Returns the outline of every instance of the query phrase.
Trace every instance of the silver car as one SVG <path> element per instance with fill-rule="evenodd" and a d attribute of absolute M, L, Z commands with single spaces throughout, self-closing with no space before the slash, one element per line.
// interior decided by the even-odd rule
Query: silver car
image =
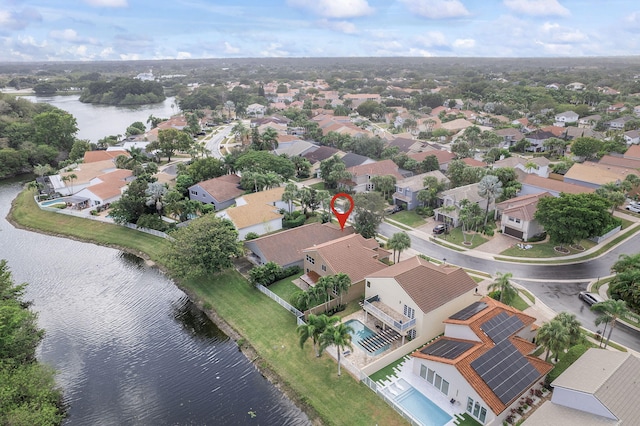
<path fill-rule="evenodd" d="M 584 291 L 581 291 L 578 296 L 578 297 L 584 301 L 590 306 L 597 303 L 604 302 L 604 300 L 600 295 L 596 293 L 592 293 Z"/>

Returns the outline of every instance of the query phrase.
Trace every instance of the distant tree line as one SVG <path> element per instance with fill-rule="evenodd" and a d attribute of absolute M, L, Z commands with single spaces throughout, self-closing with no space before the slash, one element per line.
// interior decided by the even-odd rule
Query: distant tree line
<path fill-rule="evenodd" d="M 81 95 L 79 101 L 87 103 L 93 103 L 113 105 L 136 105 L 163 102 L 165 100 L 165 96 L 163 88 L 161 84 L 154 81 L 144 81 L 136 79 L 120 77 L 110 81 L 97 81 L 91 82 Z"/>

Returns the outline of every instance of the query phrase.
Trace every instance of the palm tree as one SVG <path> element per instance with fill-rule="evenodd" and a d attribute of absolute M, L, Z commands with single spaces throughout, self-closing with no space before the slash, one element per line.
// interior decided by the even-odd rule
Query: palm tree
<path fill-rule="evenodd" d="M 531 161 L 527 162 L 524 167 L 527 172 L 527 173 L 531 173 L 532 170 L 536 170 L 539 168 L 537 164 L 535 162 Z"/>
<path fill-rule="evenodd" d="M 266 150 L 270 150 L 268 151 L 275 150 L 278 146 L 278 132 L 274 129 L 270 127 L 267 127 L 261 136 L 262 142 L 262 147 Z"/>
<path fill-rule="evenodd" d="M 70 174 L 62 177 L 62 181 L 66 182 L 70 182 L 70 194 L 73 194 L 73 182 L 76 178 L 77 180 L 77 175 L 73 173 Z"/>
<path fill-rule="evenodd" d="M 599 343 L 599 347 L 602 347 L 603 339 L 603 338 L 606 333 L 607 326 L 611 321 L 611 316 L 605 312 L 604 312 L 597 317 L 596 317 L 595 321 L 595 325 L 598 326 L 604 324 L 604 329 L 602 333 L 598 332 L 600 342 Z"/>
<path fill-rule="evenodd" d="M 158 214 L 161 216 L 164 205 L 163 199 L 168 191 L 166 185 L 159 182 L 153 182 L 148 184 L 145 194 L 147 197 L 145 204 L 148 206 L 154 206 Z"/>
<path fill-rule="evenodd" d="M 289 209 L 290 214 L 293 210 L 293 201 L 297 200 L 298 196 L 298 186 L 294 183 L 288 183 L 285 187 L 282 197 L 282 201 L 288 203 Z"/>
<path fill-rule="evenodd" d="M 499 301 L 506 304 L 510 304 L 516 296 L 518 292 L 516 288 L 511 284 L 510 280 L 512 277 L 512 273 L 504 273 L 498 272 L 497 277 L 498 279 L 489 285 L 488 288 L 489 291 L 500 291 L 500 297 Z"/>
<path fill-rule="evenodd" d="M 293 293 L 290 299 L 291 304 L 301 311 L 305 311 L 309 308 L 312 300 L 316 298 L 311 288 L 309 291 L 300 290 Z"/>
<path fill-rule="evenodd" d="M 334 285 L 333 289 L 336 294 L 339 297 L 340 305 L 342 305 L 342 295 L 348 291 L 352 283 L 350 278 L 347 274 L 343 273 L 339 273 L 333 276 L 333 285 Z"/>
<path fill-rule="evenodd" d="M 545 361 L 548 361 L 551 351 L 555 352 L 555 358 L 557 363 L 559 353 L 563 351 L 569 345 L 569 336 L 568 331 L 562 322 L 556 319 L 555 319 L 543 324 L 538 331 L 536 341 L 548 350 L 545 357 Z"/>
<path fill-rule="evenodd" d="M 485 215 L 484 227 L 487 224 L 489 207 L 492 200 L 495 200 L 500 197 L 503 191 L 502 183 L 497 176 L 491 175 L 485 175 L 481 180 L 478 185 L 478 194 L 487 200 Z"/>
<path fill-rule="evenodd" d="M 394 263 L 398 263 L 400 260 L 400 256 L 401 252 L 411 247 L 411 240 L 409 236 L 406 232 L 399 232 L 393 234 L 391 238 L 388 241 L 388 247 L 393 249 L 393 259 Z M 397 262 L 396 259 L 396 252 L 397 254 Z"/>
<path fill-rule="evenodd" d="M 604 347 L 606 348 L 610 340 L 612 332 L 616 325 L 616 320 L 621 317 L 625 317 L 627 315 L 631 313 L 624 300 L 607 299 L 609 300 L 592 305 L 591 310 L 602 313 L 610 317 L 609 323 L 610 327 L 606 342 Z"/>
<path fill-rule="evenodd" d="M 299 336 L 299 342 L 301 349 L 305 346 L 304 345 L 308 339 L 312 339 L 313 347 L 317 357 L 320 357 L 320 349 L 318 345 L 319 337 L 327 328 L 332 326 L 340 320 L 337 316 L 329 317 L 325 314 L 317 316 L 311 313 L 306 324 L 302 324 L 297 327 L 297 332 Z"/>
<path fill-rule="evenodd" d="M 611 271 L 619 274 L 628 270 L 632 269 L 636 269 L 640 267 L 640 253 L 632 255 L 622 254 L 619 257 L 617 262 L 611 267 Z"/>
<path fill-rule="evenodd" d="M 567 330 L 569 338 L 569 345 L 572 346 L 578 344 L 582 339 L 581 327 L 581 323 L 577 320 L 576 315 L 568 312 L 560 312 L 555 318 L 563 324 Z"/>
<path fill-rule="evenodd" d="M 319 278 L 314 288 L 314 293 L 317 292 L 316 295 L 321 296 L 322 295 L 326 297 L 326 303 L 327 303 L 326 307 L 328 308 L 328 303 L 330 300 L 330 293 L 334 286 L 334 276 L 328 275 Z"/>
<path fill-rule="evenodd" d="M 332 345 L 336 346 L 337 351 L 338 371 L 338 376 L 341 376 L 341 353 L 346 348 L 353 349 L 351 344 L 353 328 L 342 323 L 338 323 L 337 325 L 332 325 L 326 328 L 324 332 L 320 336 L 319 340 L 320 344 L 320 353 L 328 347 Z"/>
<path fill-rule="evenodd" d="M 41 178 L 45 175 L 50 173 L 53 171 L 52 167 L 48 164 L 43 165 L 41 164 L 36 164 L 33 168 L 33 172 Z"/>

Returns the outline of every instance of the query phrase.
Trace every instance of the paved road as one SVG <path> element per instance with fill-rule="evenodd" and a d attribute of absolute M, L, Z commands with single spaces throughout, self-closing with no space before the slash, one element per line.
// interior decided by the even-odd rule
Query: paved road
<path fill-rule="evenodd" d="M 540 265 L 497 261 L 486 256 L 475 255 L 471 252 L 458 252 L 427 240 L 418 234 L 409 232 L 412 242 L 412 248 L 428 256 L 441 260 L 446 258 L 447 262 L 464 267 L 481 271 L 494 275 L 498 272 L 511 272 L 515 279 L 521 278 L 539 280 L 550 280 L 554 281 L 569 280 L 590 280 L 610 275 L 610 267 L 617 260 L 619 255 L 640 252 L 640 235 L 636 235 L 598 258 L 569 264 L 555 265 Z M 388 237 L 402 230 L 384 221 L 378 229 L 381 234 Z"/>
<path fill-rule="evenodd" d="M 206 141 L 205 145 L 207 149 L 211 151 L 211 152 L 214 157 L 219 159 L 223 157 L 220 151 L 220 145 L 223 140 L 230 134 L 235 122 L 227 125 L 222 129 L 218 130 L 218 134 L 211 134 L 210 138 Z"/>
<path fill-rule="evenodd" d="M 588 306 L 577 297 L 580 291 L 586 290 L 588 283 L 598 278 L 610 275 L 610 268 L 620 254 L 636 253 L 640 252 L 640 235 L 636 235 L 598 258 L 576 263 L 560 265 L 537 265 L 498 261 L 484 257 L 470 255 L 470 252 L 459 252 L 439 245 L 425 239 L 420 234 L 408 232 L 412 241 L 411 248 L 436 259 L 467 268 L 485 272 L 494 275 L 498 272 L 512 272 L 515 282 L 522 285 L 555 312 L 574 312 L 584 327 L 592 331 L 602 330 L 602 326 L 596 327 L 594 322 L 597 315 L 590 311 Z M 622 324 L 618 324 L 613 332 L 612 340 L 640 352 L 640 333 Z M 379 233 L 388 237 L 402 230 L 384 221 L 379 228 Z"/>

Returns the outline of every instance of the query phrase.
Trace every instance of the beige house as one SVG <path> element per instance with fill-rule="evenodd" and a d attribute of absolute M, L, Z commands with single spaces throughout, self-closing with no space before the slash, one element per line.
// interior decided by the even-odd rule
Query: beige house
<path fill-rule="evenodd" d="M 435 265 L 428 261 L 417 256 L 398 263 L 367 276 L 366 281 L 364 308 L 367 314 L 376 318 L 384 329 L 391 328 L 401 335 L 404 343 L 405 337 L 412 339 L 413 347 L 417 347 L 445 331 L 442 321 L 454 313 L 478 299 L 476 295 L 477 284 L 462 268 L 446 265 Z"/>
<path fill-rule="evenodd" d="M 279 187 L 264 191 L 248 194 L 237 198 L 235 207 L 228 208 L 216 214 L 219 217 L 231 220 L 237 229 L 239 234 L 239 240 L 244 240 L 247 234 L 251 232 L 261 235 L 282 229 L 282 220 L 283 216 L 279 211 L 288 207 L 281 201 L 284 187 Z"/>
<path fill-rule="evenodd" d="M 473 203 L 477 203 L 484 211 L 487 206 L 487 199 L 480 196 L 478 192 L 479 183 L 476 183 L 468 185 L 462 186 L 445 191 L 441 193 L 441 207 L 433 211 L 436 220 L 448 223 L 455 227 L 459 226 L 459 213 L 461 206 L 461 202 L 466 199 Z M 495 206 L 493 199 L 489 205 L 489 210 L 493 210 Z"/>
<path fill-rule="evenodd" d="M 343 302 L 347 302 L 363 296 L 365 277 L 388 267 L 379 260 L 389 258 L 391 253 L 381 248 L 375 239 L 366 239 L 359 234 L 352 234 L 328 242 L 307 248 L 302 251 L 304 258 L 304 272 L 300 279 L 310 287 L 314 287 L 320 277 L 344 273 L 348 275 L 352 284 L 347 294 L 342 297 Z"/>
<path fill-rule="evenodd" d="M 526 241 L 535 235 L 544 231 L 544 229 L 534 217 L 537 207 L 538 201 L 544 197 L 553 195 L 545 191 L 540 193 L 520 196 L 496 204 L 496 215 L 501 219 L 501 230 L 504 235 L 508 235 Z"/>

